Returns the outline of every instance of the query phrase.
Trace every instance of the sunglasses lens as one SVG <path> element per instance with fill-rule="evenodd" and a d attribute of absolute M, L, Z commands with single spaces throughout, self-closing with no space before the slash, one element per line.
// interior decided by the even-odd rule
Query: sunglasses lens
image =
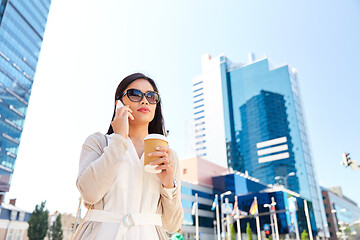
<path fill-rule="evenodd" d="M 146 99 L 147 99 L 149 103 L 154 104 L 158 103 L 160 99 L 159 95 L 155 92 L 148 92 L 146 95 Z"/>
<path fill-rule="evenodd" d="M 129 89 L 127 93 L 128 96 L 131 101 L 137 102 L 141 101 L 142 97 L 142 92 L 140 90 L 134 89 Z"/>

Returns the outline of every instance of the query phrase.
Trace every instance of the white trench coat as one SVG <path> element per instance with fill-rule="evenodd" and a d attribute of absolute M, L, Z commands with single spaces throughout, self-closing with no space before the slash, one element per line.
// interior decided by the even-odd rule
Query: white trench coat
<path fill-rule="evenodd" d="M 183 211 L 181 203 L 179 163 L 176 154 L 172 151 L 172 157 L 175 167 L 175 178 L 178 184 L 178 188 L 168 189 L 164 188 L 156 174 L 144 172 L 144 155 L 139 159 L 135 148 L 130 138 L 125 138 L 116 134 L 111 134 L 106 138 L 100 133 L 95 133 L 87 138 L 83 146 L 81 153 L 77 186 L 86 204 L 94 204 L 95 210 L 90 211 L 83 228 L 80 232 L 79 239 L 90 239 L 143 240 L 149 240 L 166 239 L 165 231 L 174 232 L 180 229 L 183 219 Z"/>

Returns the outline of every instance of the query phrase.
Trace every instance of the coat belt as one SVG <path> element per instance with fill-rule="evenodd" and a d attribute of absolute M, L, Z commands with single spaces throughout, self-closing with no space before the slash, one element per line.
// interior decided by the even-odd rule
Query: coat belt
<path fill-rule="evenodd" d="M 161 214 L 143 213 L 134 213 L 122 215 L 103 210 L 99 210 L 93 209 L 94 210 L 90 210 L 86 220 L 87 221 L 103 222 L 122 223 L 127 228 L 140 225 L 153 225 L 162 226 Z"/>

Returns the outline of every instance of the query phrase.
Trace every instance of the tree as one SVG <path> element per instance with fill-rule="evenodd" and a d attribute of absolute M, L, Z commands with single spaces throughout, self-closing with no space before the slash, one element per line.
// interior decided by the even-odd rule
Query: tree
<path fill-rule="evenodd" d="M 28 222 L 29 226 L 27 233 L 29 240 L 42 240 L 45 238 L 48 228 L 48 218 L 49 212 L 46 208 L 45 210 L 46 200 L 39 205 L 36 205 L 35 209 L 32 213 L 30 217 Z"/>
<path fill-rule="evenodd" d="M 305 228 L 301 234 L 301 240 L 308 240 L 309 239 L 307 231 L 306 232 Z"/>
<path fill-rule="evenodd" d="M 231 240 L 236 240 L 236 235 L 235 228 L 233 224 L 230 225 L 230 230 Z"/>
<path fill-rule="evenodd" d="M 250 227 L 250 223 L 248 221 L 246 231 L 247 236 L 247 240 L 252 240 L 252 231 Z"/>
<path fill-rule="evenodd" d="M 233 224 L 230 224 L 230 239 L 232 240 L 236 240 L 236 234 L 235 229 Z M 226 230 L 225 235 L 226 235 L 226 239 L 227 239 L 228 233 Z"/>
<path fill-rule="evenodd" d="M 56 219 L 56 220 L 52 225 L 50 228 L 49 237 L 49 239 L 54 240 L 62 240 L 63 238 L 63 234 L 61 220 L 61 214 L 59 214 Z"/>

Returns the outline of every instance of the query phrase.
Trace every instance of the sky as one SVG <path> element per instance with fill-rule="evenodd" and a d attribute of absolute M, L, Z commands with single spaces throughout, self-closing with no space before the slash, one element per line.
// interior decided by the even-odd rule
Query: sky
<path fill-rule="evenodd" d="M 257 59 L 267 56 L 274 67 L 287 64 L 299 72 L 299 85 L 303 102 L 303 108 L 314 165 L 319 183 L 324 187 L 341 186 L 345 195 L 360 204 L 360 193 L 356 185 L 360 180 L 360 171 L 353 171 L 340 165 L 342 151 L 350 152 L 352 159 L 360 161 L 359 135 L 360 97 L 360 84 L 358 71 L 360 63 L 360 2 L 356 0 L 341 1 L 329 0 L 309 1 L 264 0 L 250 1 L 228 0 L 182 0 L 144 0 L 126 1 L 104 0 L 100 2 L 92 0 L 53 0 L 50 11 L 41 52 L 10 190 L 6 198 L 17 198 L 17 206 L 31 212 L 43 200 L 50 212 L 76 213 L 79 194 L 75 185 L 81 148 L 86 137 L 95 132 L 106 132 L 111 120 L 115 90 L 121 79 L 134 72 L 146 73 L 157 82 L 163 103 L 163 111 L 166 127 L 170 132 L 169 138 L 170 146 L 177 151 L 181 160 L 195 154 L 187 149 L 186 128 L 192 117 L 192 79 L 201 74 L 201 55 L 208 53 L 214 57 L 224 53 L 232 62 L 246 63 L 249 52 L 253 52 Z"/>

